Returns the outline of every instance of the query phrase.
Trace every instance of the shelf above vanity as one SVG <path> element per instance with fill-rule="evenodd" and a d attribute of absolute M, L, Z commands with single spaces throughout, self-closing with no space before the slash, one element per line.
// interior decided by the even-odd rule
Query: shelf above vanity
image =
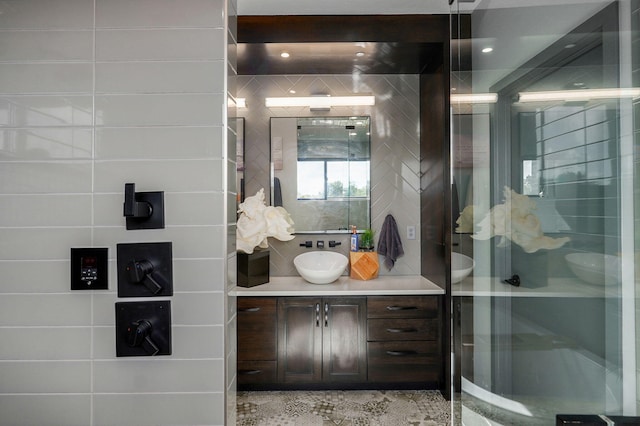
<path fill-rule="evenodd" d="M 445 290 L 422 276 L 380 276 L 376 279 L 365 281 L 351 279 L 347 276 L 342 276 L 332 284 L 310 284 L 300 277 L 295 276 L 281 277 L 271 277 L 268 283 L 250 288 L 236 287 L 230 291 L 230 295 L 240 297 L 251 296 L 331 296 L 404 295 L 443 295 Z"/>

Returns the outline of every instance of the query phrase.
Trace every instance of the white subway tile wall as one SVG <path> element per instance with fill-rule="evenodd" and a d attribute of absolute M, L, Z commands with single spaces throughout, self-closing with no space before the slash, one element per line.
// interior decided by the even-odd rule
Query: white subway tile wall
<path fill-rule="evenodd" d="M 227 109 L 229 69 L 235 74 L 235 1 L 217 0 L 11 0 L 0 3 L 0 342 L 0 424 L 25 425 L 223 425 L 227 420 L 227 391 L 235 391 L 235 313 L 235 300 L 227 297 L 226 291 L 235 281 L 235 242 L 235 139 L 228 148 Z M 117 358 L 115 354 L 115 302 L 128 300 L 117 297 L 116 250 L 117 243 L 167 241 L 173 242 L 174 294 L 171 298 L 173 354 L 156 358 Z M 122 213 L 124 183 L 135 182 L 137 191 L 165 191 L 166 229 L 127 231 Z M 71 247 L 109 247 L 109 290 L 70 291 L 70 254 Z"/>

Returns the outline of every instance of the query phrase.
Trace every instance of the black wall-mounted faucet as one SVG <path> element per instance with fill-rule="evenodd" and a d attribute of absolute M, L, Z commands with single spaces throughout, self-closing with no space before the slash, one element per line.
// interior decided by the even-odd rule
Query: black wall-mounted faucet
<path fill-rule="evenodd" d="M 332 248 L 337 247 L 335 246 L 341 245 L 341 242 L 337 241 L 331 240 L 329 242 L 329 247 Z"/>
<path fill-rule="evenodd" d="M 313 247 L 313 242 L 308 240 L 300 244 L 301 247 L 309 248 Z"/>

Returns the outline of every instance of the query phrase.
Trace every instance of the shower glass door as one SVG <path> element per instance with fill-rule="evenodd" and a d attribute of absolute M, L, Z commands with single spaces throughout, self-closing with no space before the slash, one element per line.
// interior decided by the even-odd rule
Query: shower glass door
<path fill-rule="evenodd" d="M 558 415 L 634 416 L 637 410 L 636 275 L 637 226 L 640 207 L 637 173 L 640 150 L 640 84 L 639 1 L 500 1 L 478 0 L 472 2 L 455 0 L 451 7 L 452 31 L 451 43 L 452 297 L 454 356 L 453 391 L 456 424 L 554 425 Z"/>

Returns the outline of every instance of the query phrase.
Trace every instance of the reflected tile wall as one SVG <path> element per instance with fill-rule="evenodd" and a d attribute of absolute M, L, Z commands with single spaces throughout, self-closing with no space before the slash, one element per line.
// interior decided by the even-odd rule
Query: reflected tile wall
<path fill-rule="evenodd" d="M 227 156 L 226 105 L 227 41 L 227 0 L 24 0 L 0 2 L 0 278 L 0 423 L 18 425 L 55 424 L 92 426 L 112 424 L 124 425 L 225 424 L 227 376 L 234 376 L 235 363 L 226 365 L 236 352 L 226 327 L 235 333 L 234 323 L 227 320 L 236 314 L 225 293 L 232 279 L 226 268 L 232 264 L 229 203 L 235 202 L 234 186 Z M 116 245 L 125 242 L 148 242 L 169 241 L 173 242 L 174 292 L 172 303 L 173 354 L 156 360 L 115 357 L 114 303 L 125 300 L 117 297 Z M 137 191 L 165 191 L 165 230 L 126 231 L 121 209 L 125 182 L 135 182 Z M 72 247 L 109 247 L 109 290 L 85 292 L 70 291 L 69 251 Z"/>
<path fill-rule="evenodd" d="M 381 268 L 380 275 L 420 275 L 420 240 L 406 240 L 406 227 L 411 225 L 420 230 L 419 162 L 419 80 L 417 75 L 361 75 L 356 78 L 349 75 L 296 75 L 290 76 L 238 76 L 238 96 L 246 98 L 248 108 L 239 110 L 238 115 L 245 117 L 245 179 L 246 195 L 253 195 L 261 188 L 270 189 L 269 170 L 270 154 L 269 123 L 270 117 L 290 117 L 356 115 L 371 115 L 371 206 L 372 228 L 378 236 L 387 213 L 392 214 L 397 222 L 405 253 L 396 263 L 391 271 Z M 377 97 L 375 107 L 332 108 L 330 112 L 312 112 L 307 108 L 264 108 L 264 98 L 272 96 L 288 96 L 291 89 L 296 90 L 296 97 L 311 93 L 329 93 L 339 95 L 357 93 L 373 94 Z M 307 238 L 303 235 L 289 242 L 270 241 L 272 275 L 297 275 L 292 261 L 296 254 L 302 252 L 297 240 L 331 238 Z M 333 239 L 341 240 L 337 235 Z"/>

